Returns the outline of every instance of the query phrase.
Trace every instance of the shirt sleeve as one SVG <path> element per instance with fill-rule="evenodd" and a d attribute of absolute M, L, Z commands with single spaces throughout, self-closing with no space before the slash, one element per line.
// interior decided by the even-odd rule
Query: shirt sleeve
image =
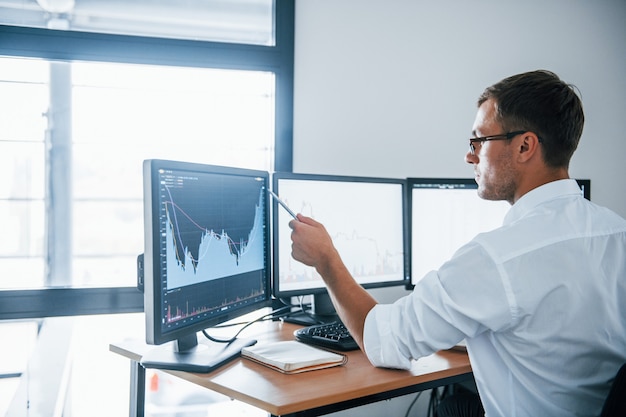
<path fill-rule="evenodd" d="M 412 293 L 391 304 L 375 306 L 367 315 L 364 328 L 364 346 L 367 357 L 374 366 L 404 369 L 410 368 L 412 360 L 429 355 L 441 349 L 448 349 L 464 339 L 469 339 L 487 330 L 500 330 L 511 324 L 511 307 L 509 298 L 502 283 L 501 270 L 479 243 L 472 242 L 462 248 L 437 271 L 431 271 L 416 284 Z"/>
<path fill-rule="evenodd" d="M 382 305 L 378 304 L 367 315 L 364 328 L 364 342 L 365 352 L 371 364 L 378 367 L 383 367 L 401 369 L 409 369 L 411 366 L 411 358 L 400 353 L 399 349 L 391 349 L 382 341 L 389 340 L 392 336 L 390 326 L 385 326 L 385 323 L 389 323 L 389 319 L 393 313 L 389 307 L 391 305 Z"/>

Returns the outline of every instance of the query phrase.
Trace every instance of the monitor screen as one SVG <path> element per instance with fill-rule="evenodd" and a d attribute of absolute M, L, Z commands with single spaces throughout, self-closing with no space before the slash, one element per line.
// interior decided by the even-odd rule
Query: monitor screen
<path fill-rule="evenodd" d="M 413 286 L 430 271 L 438 269 L 446 261 L 450 259 L 456 250 L 480 233 L 489 231 L 501 226 L 505 216 L 511 206 L 508 202 L 482 200 L 477 193 L 477 184 L 473 178 L 454 179 L 448 178 L 408 178 L 410 225 L 411 232 L 410 247 L 410 281 Z M 590 199 L 590 180 L 577 180 L 584 198 Z"/>
<path fill-rule="evenodd" d="M 365 288 L 371 288 L 395 285 L 405 285 L 408 273 L 406 256 L 408 244 L 405 226 L 406 212 L 405 196 L 406 184 L 405 179 L 392 179 L 284 173 L 275 173 L 273 177 L 273 191 L 295 212 L 309 216 L 324 224 L 345 264 L 357 281 Z M 287 225 L 292 218 L 286 210 L 274 203 L 273 210 L 274 261 L 273 282 L 273 292 L 276 298 L 283 298 L 313 294 L 317 296 L 317 314 L 321 315 L 319 308 L 324 302 L 322 297 L 327 295 L 323 281 L 314 269 L 294 260 L 291 255 L 291 230 Z"/>
<path fill-rule="evenodd" d="M 144 283 L 146 326 L 146 339 L 149 344 L 158 345 L 171 341 L 176 341 L 176 350 L 195 350 L 199 331 L 269 305 L 271 300 L 269 233 L 269 204 L 266 191 L 269 185 L 269 176 L 267 172 L 163 160 L 146 160 L 144 164 L 144 212 L 145 224 Z M 191 355 L 170 355 L 169 359 L 142 360 L 144 366 L 191 370 Z"/>

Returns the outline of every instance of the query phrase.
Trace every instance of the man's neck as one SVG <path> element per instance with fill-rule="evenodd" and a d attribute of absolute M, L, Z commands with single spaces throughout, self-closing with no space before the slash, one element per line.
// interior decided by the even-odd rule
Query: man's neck
<path fill-rule="evenodd" d="M 534 189 L 551 182 L 570 178 L 567 168 L 554 168 L 552 169 L 546 169 L 541 172 L 535 172 L 530 175 L 525 177 L 518 185 L 514 201 L 509 203 L 513 204 L 526 193 Z"/>

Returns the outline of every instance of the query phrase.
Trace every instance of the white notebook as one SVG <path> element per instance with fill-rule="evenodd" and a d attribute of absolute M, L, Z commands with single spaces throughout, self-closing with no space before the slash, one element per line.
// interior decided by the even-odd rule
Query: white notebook
<path fill-rule="evenodd" d="M 260 343 L 256 345 L 243 348 L 241 352 L 242 357 L 249 359 L 262 364 L 283 373 L 297 373 L 343 365 L 347 362 L 347 356 L 319 348 L 296 341 L 281 341 L 270 343 Z"/>

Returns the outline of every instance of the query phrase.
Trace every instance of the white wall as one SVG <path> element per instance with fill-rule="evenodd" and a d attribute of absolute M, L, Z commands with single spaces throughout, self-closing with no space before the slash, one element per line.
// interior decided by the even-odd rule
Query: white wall
<path fill-rule="evenodd" d="M 581 90 L 587 120 L 580 146 L 572 161 L 570 172 L 571 177 L 592 179 L 592 200 L 609 207 L 626 218 L 626 139 L 626 2 L 622 0 L 431 0 L 296 0 L 294 158 L 294 171 L 306 172 L 398 177 L 419 176 L 472 177 L 472 168 L 463 161 L 476 109 L 476 99 L 486 86 L 515 73 L 542 68 L 552 70 Z"/>
<path fill-rule="evenodd" d="M 464 161 L 476 109 L 476 99 L 484 88 L 512 74 L 537 69 L 549 69 L 580 89 L 586 113 L 586 125 L 580 145 L 571 163 L 571 177 L 592 179 L 592 200 L 626 216 L 626 0 L 296 0 L 294 152 L 294 172 L 396 177 L 424 176 L 472 177 L 472 169 Z M 376 414 L 404 415 L 413 396 L 405 396 L 390 402 L 339 413 L 343 417 Z M 380 302 L 389 302 L 406 293 L 401 287 L 371 291 Z M 411 415 L 425 414 L 425 403 L 420 399 L 421 405 Z"/>

